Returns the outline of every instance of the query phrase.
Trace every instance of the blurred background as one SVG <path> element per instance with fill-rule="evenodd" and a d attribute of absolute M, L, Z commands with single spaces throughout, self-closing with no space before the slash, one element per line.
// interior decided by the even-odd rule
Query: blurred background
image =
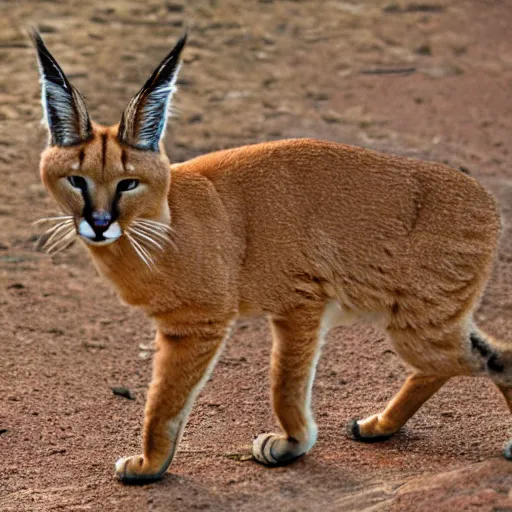
<path fill-rule="evenodd" d="M 359 445 L 344 438 L 346 420 L 378 411 L 398 388 L 407 372 L 380 334 L 364 326 L 332 332 L 318 371 L 314 397 L 321 437 L 312 454 L 291 467 L 269 471 L 245 460 L 252 436 L 273 426 L 266 380 L 271 337 L 264 320 L 242 322 L 192 415 L 181 450 L 165 481 L 147 488 L 125 489 L 112 480 L 113 463 L 118 456 L 138 452 L 146 385 L 150 377 L 152 327 L 140 312 L 126 309 L 98 275 L 79 244 L 53 259 L 34 250 L 33 220 L 57 211 L 38 180 L 38 160 L 45 143 L 36 60 L 24 28 L 35 24 L 72 83 L 85 95 L 91 118 L 103 124 L 117 123 L 124 107 L 188 26 L 189 37 L 166 141 L 171 161 L 181 161 L 212 150 L 273 139 L 312 136 L 445 163 L 468 172 L 490 188 L 501 203 L 505 228 L 497 269 L 477 317 L 483 327 L 498 337 L 512 340 L 512 179 L 510 147 L 512 128 L 512 5 L 506 0 L 401 1 L 381 0 L 324 0 L 58 1 L 2 0 L 0 7 L 0 451 L 0 511 L 51 510 L 165 510 L 263 510 L 272 506 L 285 510 L 477 510 L 511 509 L 512 464 L 499 459 L 501 445 L 510 433 L 510 416 L 497 392 L 485 381 L 460 379 L 447 386 L 418 413 L 398 438 L 378 446 Z M 129 387 L 135 400 L 113 396 L 111 386 Z"/>

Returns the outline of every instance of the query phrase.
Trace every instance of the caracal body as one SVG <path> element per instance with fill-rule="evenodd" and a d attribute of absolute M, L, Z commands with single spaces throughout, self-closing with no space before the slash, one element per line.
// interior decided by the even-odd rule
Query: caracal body
<path fill-rule="evenodd" d="M 126 483 L 160 479 L 173 459 L 193 401 L 208 377 L 238 316 L 262 314 L 269 317 L 274 339 L 271 368 L 273 408 L 284 433 L 259 435 L 252 448 L 256 460 L 269 465 L 285 464 L 307 452 L 316 441 L 316 428 L 311 410 L 311 388 L 323 338 L 330 328 L 359 320 L 372 321 L 385 331 L 398 355 L 413 369 L 402 389 L 382 413 L 350 423 L 350 435 L 360 441 L 384 440 L 400 429 L 416 410 L 453 375 L 489 376 L 512 404 L 511 345 L 497 342 L 476 328 L 473 317 L 496 258 L 501 221 L 494 199 L 477 181 L 461 172 L 439 164 L 386 155 L 346 145 L 308 139 L 276 141 L 216 152 L 171 166 L 160 142 L 183 43 L 182 39 L 126 109 L 120 125 L 105 127 L 91 122 L 67 80 L 54 71 L 58 65 L 35 34 L 43 80 L 52 82 L 43 92 L 52 141 L 41 157 L 41 176 L 47 188 L 67 215 L 62 226 L 50 228 L 50 250 L 80 235 L 100 272 L 111 282 L 126 303 L 142 308 L 157 324 L 154 373 L 146 404 L 142 455 L 119 460 L 115 474 Z M 65 100 L 50 88 L 60 85 L 70 98 L 66 108 Z"/>

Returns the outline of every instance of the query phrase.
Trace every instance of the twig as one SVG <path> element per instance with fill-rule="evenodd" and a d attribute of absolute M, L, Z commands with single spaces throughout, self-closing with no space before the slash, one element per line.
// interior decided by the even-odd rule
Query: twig
<path fill-rule="evenodd" d="M 408 68 L 378 68 L 362 70 L 359 72 L 362 74 L 374 75 L 395 74 L 411 74 L 417 71 L 415 67 L 410 67 Z"/>

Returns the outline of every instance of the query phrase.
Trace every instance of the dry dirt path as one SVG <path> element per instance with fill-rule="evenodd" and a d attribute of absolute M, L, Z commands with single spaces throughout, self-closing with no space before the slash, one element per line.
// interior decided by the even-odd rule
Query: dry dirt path
<path fill-rule="evenodd" d="M 140 313 L 121 306 L 114 293 L 98 276 L 79 245 L 54 260 L 34 250 L 30 222 L 55 210 L 38 181 L 37 161 L 44 144 L 35 59 L 21 28 L 36 22 L 71 79 L 86 94 L 92 118 L 105 123 L 116 122 L 124 105 L 188 23 L 190 31 L 174 119 L 168 138 L 169 155 L 177 161 L 214 149 L 270 139 L 300 136 L 324 138 L 437 160 L 464 167 L 496 193 L 504 212 L 505 230 L 496 272 L 478 315 L 481 325 L 497 337 L 512 339 L 512 179 L 510 147 L 512 128 L 512 7 L 506 2 L 486 0 L 444 2 L 233 0 L 175 2 L 106 0 L 85 2 L 3 0 L 0 5 L 0 455 L 0 512 L 44 511 L 241 510 L 331 511 L 370 510 L 511 510 L 512 464 L 500 459 L 501 446 L 510 434 L 511 419 L 501 398 L 486 380 L 455 379 L 424 407 L 397 437 L 381 445 L 361 445 L 344 438 L 346 420 L 378 411 L 398 388 L 406 372 L 383 338 L 369 327 L 339 330 L 330 334 L 315 384 L 315 408 L 321 436 L 313 452 L 292 466 L 271 470 L 238 459 L 247 449 L 253 436 L 274 426 L 266 387 L 270 340 L 265 321 L 243 322 L 225 351 L 210 382 L 194 410 L 173 470 L 162 482 L 145 487 L 125 488 L 112 479 L 114 461 L 121 455 L 137 452 L 146 387 L 150 373 L 151 326 Z M 136 398 L 132 401 L 112 395 L 111 386 L 130 387 Z"/>

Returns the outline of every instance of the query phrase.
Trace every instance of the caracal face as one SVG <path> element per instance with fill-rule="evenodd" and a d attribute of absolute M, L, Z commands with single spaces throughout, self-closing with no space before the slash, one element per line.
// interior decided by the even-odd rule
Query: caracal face
<path fill-rule="evenodd" d="M 153 251 L 162 249 L 167 240 L 166 234 L 170 216 L 167 198 L 170 184 L 169 161 L 162 148 L 161 138 L 165 130 L 168 106 L 175 88 L 175 82 L 180 64 L 179 57 L 186 39 L 181 39 L 126 108 L 118 125 L 107 127 L 93 123 L 90 119 L 82 96 L 69 82 L 37 33 L 31 35 L 38 51 L 45 118 L 49 128 L 49 145 L 41 157 L 40 170 L 42 182 L 66 215 L 43 220 L 52 224 L 41 241 L 44 248 L 53 253 L 65 249 L 77 236 L 88 245 L 95 248 L 115 243 L 124 237 L 147 264 L 151 261 Z"/>

